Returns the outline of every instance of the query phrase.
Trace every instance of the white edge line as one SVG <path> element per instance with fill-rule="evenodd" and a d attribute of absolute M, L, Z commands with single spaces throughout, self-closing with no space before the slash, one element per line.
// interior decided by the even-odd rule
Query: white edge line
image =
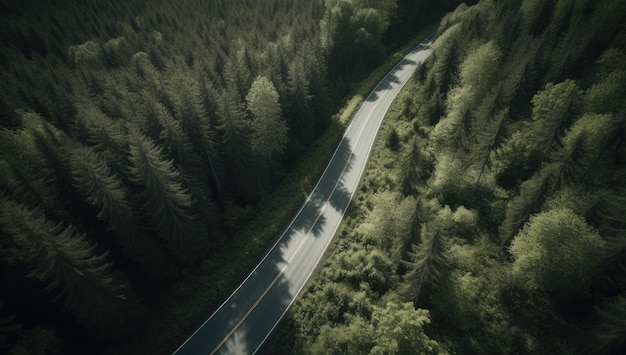
<path fill-rule="evenodd" d="M 316 184 L 307 198 L 279 238 L 265 255 L 248 275 L 220 306 L 212 313 L 210 317 L 197 328 L 173 353 L 174 355 L 179 351 L 215 316 L 232 298 L 237 292 L 257 270 L 267 257 L 274 251 L 276 247 L 282 240 L 304 208 L 309 202 L 315 191 L 318 187 L 323 178 L 340 148 L 342 142 L 346 139 L 348 131 L 356 120 L 352 119 L 349 124 L 326 167 Z M 399 66 L 402 61 L 412 54 L 415 49 L 421 45 L 431 42 L 427 40 L 436 33 L 434 32 L 421 42 L 414 48 L 387 73 L 368 95 L 364 101 L 368 101 L 371 96 L 374 95 L 382 81 Z M 306 278 L 304 283 L 281 316 L 277 322 L 263 340 L 259 346 L 254 352 L 255 354 L 266 340 L 286 313 L 316 268 L 324 253 L 322 253 L 311 272 Z M 356 117 L 363 108 L 362 104 L 358 111 L 354 114 L 353 118 Z M 331 237 L 324 249 L 325 251 L 334 237 Z M 356 189 L 352 193 L 349 201 L 351 201 Z M 333 236 L 336 231 L 341 223 L 336 226 Z M 359 182 L 361 175 L 365 169 L 359 174 Z M 405 81 L 401 88 L 407 83 Z M 345 213 L 342 214 L 342 221 Z"/>
<path fill-rule="evenodd" d="M 335 227 L 331 237 L 326 244 L 323 250 L 311 271 L 305 279 L 302 285 L 298 290 L 293 298 L 272 328 L 261 342 L 259 346 L 254 350 L 253 354 L 256 354 L 278 325 L 289 310 L 302 290 L 306 285 L 308 281 L 317 268 L 325 253 L 328 247 L 334 238 L 334 236 L 342 222 L 346 212 L 348 211 L 350 203 L 360 184 L 361 179 L 369 160 L 373 145 L 372 143 L 367 155 L 368 157 L 365 163 L 364 168 L 359 174 L 358 183 L 351 195 L 345 210 L 342 212 L 342 216 L 339 223 Z M 432 42 L 432 38 L 430 41 L 427 40 L 437 32 L 434 32 L 425 39 L 425 40 L 421 42 L 398 63 L 393 69 L 389 71 L 381 81 L 382 81 L 392 72 L 393 72 L 400 63 L 415 51 L 415 49 L 424 44 Z M 399 89 L 398 94 L 408 82 L 412 78 L 410 78 L 402 84 Z M 373 94 L 380 83 L 380 81 L 368 97 Z M 379 130 L 383 120 L 381 119 L 378 125 L 377 131 Z M 424 60 L 425 60 L 431 55 L 429 54 Z M 358 113 L 358 111 L 354 116 L 355 118 Z M 386 116 L 388 108 L 384 115 Z"/>
<path fill-rule="evenodd" d="M 347 133 L 354 123 L 354 119 L 351 119 L 341 139 L 330 160 L 316 184 L 307 198 L 279 238 L 265 255 L 248 275 L 220 306 L 212 313 L 210 317 L 197 328 L 173 353 L 174 355 L 185 346 L 189 341 L 192 338 L 224 307 L 237 292 L 257 270 L 264 261 L 275 249 L 278 244 L 280 244 L 284 237 L 291 228 L 298 217 L 304 208 L 309 202 L 314 194 L 338 152 L 342 142 L 347 138 Z M 366 100 L 376 91 L 380 82 L 370 93 L 367 97 Z M 357 116 L 362 108 L 362 104 L 358 111 L 354 114 L 353 118 Z M 396 65 L 385 77 L 398 66 Z"/>

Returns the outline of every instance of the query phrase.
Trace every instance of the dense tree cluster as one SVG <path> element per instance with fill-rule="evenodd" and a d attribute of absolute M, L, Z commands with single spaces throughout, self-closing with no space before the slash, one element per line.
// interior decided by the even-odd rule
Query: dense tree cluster
<path fill-rule="evenodd" d="M 442 351 L 464 354 L 523 353 L 623 353 L 626 346 L 623 319 L 626 288 L 625 152 L 626 96 L 621 82 L 626 66 L 626 3 L 614 0 L 529 0 L 507 1 L 482 0 L 474 5 L 463 3 L 441 20 L 431 57 L 418 70 L 397 101 L 381 133 L 356 201 L 321 270 L 295 305 L 291 320 L 300 337 L 290 341 L 290 349 L 337 353 L 424 353 Z M 376 329 L 396 338 L 376 319 L 377 308 L 413 302 L 415 313 L 398 319 L 396 324 L 428 318 L 424 332 L 414 333 L 424 347 L 405 349 L 387 347 L 382 339 L 373 347 L 361 335 L 377 340 Z M 347 277 L 351 270 L 360 270 L 361 278 Z M 355 339 L 360 339 L 365 348 L 356 348 Z"/>
<path fill-rule="evenodd" d="M 246 226 L 240 211 L 256 211 L 319 133 L 328 126 L 332 114 L 354 81 L 383 60 L 388 46 L 401 42 L 413 33 L 402 31 L 418 28 L 447 11 L 449 2 L 396 0 L 381 1 L 201 0 L 59 1 L 3 1 L 0 5 L 0 149 L 0 263 L 2 270 L 0 300 L 8 300 L 0 319 L 12 319 L 14 309 L 18 328 L 8 325 L 1 349 L 16 341 L 15 351 L 81 346 L 61 343 L 53 327 L 86 328 L 84 341 L 105 340 L 130 334 L 145 318 L 144 305 L 187 274 L 183 271 L 211 258 L 214 248 Z M 407 306 L 397 303 L 395 310 L 403 315 Z M 410 329 L 422 327 L 419 322 L 407 325 Z M 39 316 L 27 309 L 44 309 Z"/>

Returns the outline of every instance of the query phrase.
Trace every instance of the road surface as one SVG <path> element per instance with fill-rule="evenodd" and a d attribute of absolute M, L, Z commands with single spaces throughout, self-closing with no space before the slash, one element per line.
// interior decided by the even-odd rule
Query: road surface
<path fill-rule="evenodd" d="M 377 133 L 387 111 L 403 85 L 410 79 L 418 64 L 426 59 L 431 53 L 428 45 L 432 38 L 427 38 L 415 48 L 389 72 L 370 94 L 352 120 L 325 171 L 305 203 L 277 242 L 251 273 L 207 321 L 201 326 L 175 351 L 175 355 L 218 354 L 251 354 L 257 351 L 279 322 L 308 279 L 319 262 L 340 224 L 352 197 L 357 188 Z"/>

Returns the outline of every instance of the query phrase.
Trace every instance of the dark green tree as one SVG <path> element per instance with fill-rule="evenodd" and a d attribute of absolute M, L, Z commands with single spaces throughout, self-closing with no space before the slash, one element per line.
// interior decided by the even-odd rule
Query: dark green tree
<path fill-rule="evenodd" d="M 228 96 L 224 93 L 221 97 L 218 112 L 218 122 L 217 129 L 220 135 L 222 145 L 222 149 L 236 196 L 240 197 L 244 200 L 254 200 L 259 192 L 259 184 L 251 184 L 247 173 L 252 165 L 252 157 L 250 144 L 250 122 L 245 117 L 242 105 L 232 97 Z"/>
<path fill-rule="evenodd" d="M 598 324 L 594 330 L 594 334 L 592 350 L 601 353 L 617 353 L 624 349 L 626 336 L 626 298 L 619 296 L 614 302 L 607 304 L 602 307 L 597 307 L 596 309 L 601 318 Z"/>
<path fill-rule="evenodd" d="M 408 153 L 404 157 L 401 163 L 399 175 L 400 184 L 400 188 L 403 194 L 410 195 L 416 192 L 416 188 L 425 176 L 430 172 L 429 165 L 431 164 L 421 151 L 416 139 L 413 139 L 412 144 L 410 144 Z"/>
<path fill-rule="evenodd" d="M 424 298 L 424 291 L 436 288 L 449 264 L 447 259 L 448 245 L 448 237 L 444 225 L 439 218 L 422 225 L 420 236 L 420 243 L 412 246 L 412 252 L 409 252 L 409 260 L 404 263 L 409 268 L 409 272 L 405 275 L 405 279 L 410 297 L 416 305 L 427 302 Z"/>
<path fill-rule="evenodd" d="M 108 225 L 108 230 L 114 232 L 118 239 L 118 243 L 123 249 L 126 256 L 131 260 L 138 263 L 142 271 L 155 277 L 159 275 L 165 265 L 165 255 L 157 243 L 144 232 L 140 217 L 129 198 L 129 191 L 118 178 L 110 170 L 104 159 L 91 148 L 83 147 L 78 147 L 73 150 L 70 163 L 76 187 L 83 195 L 86 201 L 99 209 L 97 217 Z"/>
<path fill-rule="evenodd" d="M 81 235 L 73 225 L 56 224 L 46 218 L 42 210 L 29 208 L 9 200 L 2 200 L 0 204 L 0 228 L 10 236 L 10 248 L 2 250 L 4 257 L 12 263 L 26 266 L 28 270 L 28 277 L 44 282 L 46 291 L 57 294 L 57 299 L 62 300 L 64 307 L 72 312 L 83 324 L 96 329 L 106 329 L 114 324 L 121 325 L 127 317 L 123 315 L 128 306 L 135 306 L 136 300 L 128 282 L 121 274 L 114 272 L 108 254 L 97 251 L 97 246 L 87 240 L 85 235 Z"/>
<path fill-rule="evenodd" d="M 209 242 L 195 216 L 190 214 L 195 201 L 186 189 L 181 184 L 181 177 L 171 161 L 165 160 L 161 149 L 136 128 L 130 128 L 128 136 L 131 166 L 129 168 L 135 182 L 140 188 L 144 203 L 142 209 L 149 221 L 151 226 L 159 236 L 175 254 L 179 261 L 184 262 L 194 261 L 205 255 L 208 249 Z"/>
<path fill-rule="evenodd" d="M 302 67 L 303 62 L 294 61 L 289 67 L 288 71 L 287 82 L 289 97 L 287 98 L 286 113 L 288 117 L 288 123 L 291 134 L 297 138 L 302 144 L 306 145 L 310 143 L 315 136 L 315 119 L 312 109 L 312 96 L 310 93 L 310 84 Z"/>

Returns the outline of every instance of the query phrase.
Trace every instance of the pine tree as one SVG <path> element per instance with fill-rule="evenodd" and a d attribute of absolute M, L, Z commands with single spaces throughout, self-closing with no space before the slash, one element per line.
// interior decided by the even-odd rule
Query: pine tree
<path fill-rule="evenodd" d="M 93 105 L 88 104 L 79 108 L 78 116 L 78 124 L 84 136 L 83 142 L 92 146 L 97 152 L 101 154 L 108 164 L 112 171 L 122 177 L 126 177 L 126 171 L 128 151 L 127 144 L 126 133 L 122 124 L 118 121 L 114 121 Z"/>
<path fill-rule="evenodd" d="M 562 140 L 567 130 L 574 121 L 578 114 L 582 94 L 576 83 L 572 80 L 566 80 L 565 82 L 557 84 L 547 84 L 545 90 L 541 91 L 534 96 L 532 100 L 533 106 L 532 117 L 535 122 L 535 130 L 537 138 L 536 145 L 538 151 L 542 152 L 545 161 L 555 142 L 562 147 Z"/>
<path fill-rule="evenodd" d="M 140 269 L 144 272 L 156 276 L 165 265 L 165 256 L 155 241 L 145 234 L 139 222 L 140 218 L 128 197 L 129 191 L 123 184 L 110 170 L 105 161 L 98 153 L 87 147 L 78 147 L 72 153 L 71 160 L 72 174 L 75 180 L 77 189 L 82 193 L 88 203 L 99 208 L 98 219 L 108 224 L 108 230 L 115 233 L 126 256 L 140 265 Z"/>
<path fill-rule="evenodd" d="M 27 266 L 29 270 L 28 276 L 46 284 L 45 291 L 58 293 L 57 299 L 62 300 L 65 308 L 73 312 L 80 321 L 92 328 L 105 329 L 113 323 L 122 322 L 126 318 L 123 314 L 127 307 L 134 305 L 135 299 L 127 280 L 119 274 L 112 271 L 111 264 L 108 254 L 98 252 L 96 245 L 88 242 L 85 235 L 80 235 L 74 226 L 68 225 L 64 227 L 62 223 L 56 224 L 48 220 L 41 210 L 29 208 L 9 200 L 2 200 L 0 204 L 0 227 L 11 236 L 13 248 L 3 251 L 9 253 L 8 260 Z"/>
<path fill-rule="evenodd" d="M 458 24 L 449 28 L 439 36 L 433 45 L 434 55 L 434 63 L 431 72 L 434 73 L 434 78 L 436 85 L 441 93 L 447 93 L 449 89 L 455 85 L 458 79 L 458 66 L 460 65 L 458 56 L 457 39 L 461 34 L 462 28 Z"/>
<path fill-rule="evenodd" d="M 249 121 L 245 119 L 241 104 L 232 97 L 228 96 L 224 93 L 221 97 L 221 104 L 218 110 L 218 126 L 216 127 L 221 136 L 222 147 L 225 159 L 228 165 L 231 180 L 236 191 L 235 195 L 249 201 L 256 199 L 259 192 L 257 184 L 250 184 L 249 177 L 250 166 L 252 166 L 252 159 L 250 147 L 250 128 Z"/>
<path fill-rule="evenodd" d="M 415 194 L 416 188 L 423 177 L 428 172 L 424 171 L 426 167 L 424 160 L 426 159 L 421 152 L 416 139 L 413 139 L 412 143 L 410 146 L 410 151 L 405 156 L 401 163 L 400 172 L 400 188 L 403 194 L 408 195 Z"/>
<path fill-rule="evenodd" d="M 541 207 L 552 187 L 554 172 L 554 165 L 548 165 L 530 179 L 524 182 L 521 186 L 519 195 L 513 198 L 508 202 L 506 210 L 505 218 L 499 228 L 499 232 L 502 245 L 507 245 L 519 231 L 532 214 L 539 212 Z"/>
<path fill-rule="evenodd" d="M 183 187 L 187 189 L 196 202 L 194 205 L 195 209 L 203 223 L 214 228 L 214 224 L 216 224 L 216 208 L 213 202 L 210 187 L 208 183 L 208 179 L 204 178 L 205 174 L 200 156 L 196 152 L 186 130 L 184 130 L 180 121 L 171 116 L 164 106 L 157 103 L 155 109 L 155 115 L 162 128 L 160 136 L 160 140 L 164 143 L 165 153 L 166 157 L 172 160 L 176 169 L 180 172 L 181 180 Z M 188 118 L 188 126 L 195 126 L 195 121 L 202 119 L 197 116 Z"/>
<path fill-rule="evenodd" d="M 571 182 L 578 181 L 579 172 L 582 168 L 584 159 L 586 157 L 587 147 L 587 142 L 586 131 L 570 132 L 565 138 L 563 148 L 556 154 L 555 161 L 557 168 L 555 174 L 555 178 L 559 185 L 563 185 Z"/>
<path fill-rule="evenodd" d="M 246 44 L 242 41 L 239 41 L 232 44 L 229 57 L 224 66 L 224 73 L 223 71 L 224 80 L 229 95 L 234 95 L 234 99 L 240 102 L 244 100 L 250 86 L 253 80 L 253 74 L 251 68 L 251 62 L 249 50 L 246 48 Z"/>
<path fill-rule="evenodd" d="M 421 231 L 421 242 L 417 245 L 412 245 L 412 252 L 409 253 L 410 260 L 404 263 L 410 270 L 405 276 L 405 280 L 407 280 L 409 285 L 409 292 L 414 300 L 414 304 L 418 305 L 423 299 L 424 290 L 429 289 L 436 288 L 441 280 L 443 273 L 448 265 L 447 257 L 448 247 L 447 236 L 438 220 L 434 220 L 423 225 Z"/>
<path fill-rule="evenodd" d="M 498 94 L 492 94 L 485 98 L 483 103 L 473 115 L 481 117 L 475 121 L 479 124 L 483 124 L 485 126 L 474 128 L 475 136 L 475 140 L 468 156 L 468 162 L 478 164 L 479 168 L 479 173 L 474 186 L 477 187 L 484 174 L 486 169 L 493 159 L 493 154 L 499 146 L 501 139 L 505 131 L 506 121 L 508 114 L 508 108 L 500 109 L 497 104 Z"/>
<path fill-rule="evenodd" d="M 315 135 L 315 122 L 312 109 L 312 96 L 310 93 L 310 84 L 301 65 L 303 63 L 295 61 L 289 67 L 287 81 L 289 96 L 287 100 L 286 112 L 288 116 L 288 121 L 291 134 L 297 138 L 303 144 L 309 144 L 313 139 Z"/>
<path fill-rule="evenodd" d="M 602 319 L 594 330 L 594 340 L 592 347 L 592 351 L 599 353 L 618 353 L 626 348 L 626 298 L 619 296 L 615 301 L 602 307 L 597 307 L 596 310 Z"/>
<path fill-rule="evenodd" d="M 188 191 L 181 186 L 181 175 L 174 167 L 172 161 L 165 160 L 161 149 L 159 148 L 136 128 L 131 128 L 128 135 L 130 150 L 130 171 L 134 177 L 134 182 L 142 188 L 141 194 L 145 202 L 142 208 L 150 222 L 151 227 L 156 231 L 159 236 L 175 254 L 179 261 L 184 262 L 194 261 L 205 255 L 208 248 L 208 241 L 205 236 L 200 234 L 201 230 L 198 226 L 195 216 L 189 214 L 194 202 Z"/>
<path fill-rule="evenodd" d="M 279 96 L 272 82 L 265 77 L 259 76 L 254 81 L 246 97 L 247 107 L 253 117 L 251 125 L 252 134 L 251 139 L 251 146 L 253 153 L 266 159 L 270 160 L 284 151 L 288 139 L 287 134 L 287 126 L 282 116 L 282 111 L 279 102 Z"/>

